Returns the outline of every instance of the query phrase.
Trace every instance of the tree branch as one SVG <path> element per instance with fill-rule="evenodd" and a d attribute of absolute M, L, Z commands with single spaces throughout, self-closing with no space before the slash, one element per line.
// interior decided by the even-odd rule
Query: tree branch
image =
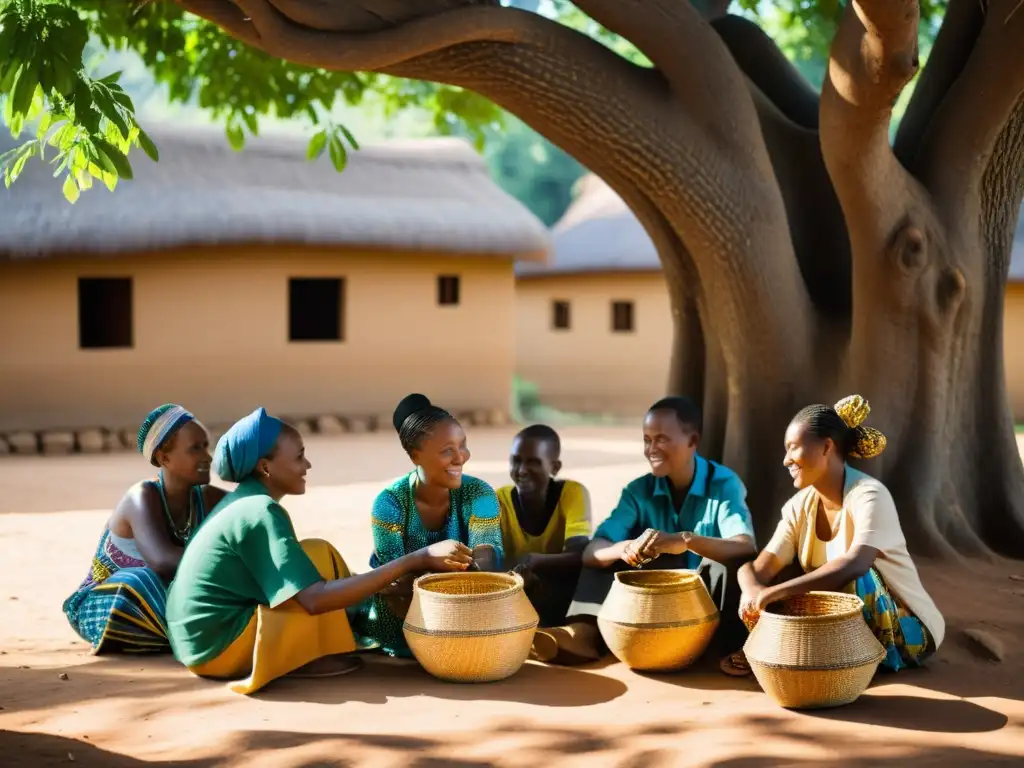
<path fill-rule="evenodd" d="M 274 6 L 288 19 L 303 26 L 324 31 L 349 32 L 371 32 L 393 26 L 418 15 L 425 15 L 417 4 L 404 2 L 400 0 L 346 0 L 342 3 L 335 0 L 271 0 Z M 448 10 L 455 5 L 479 4 L 498 5 L 497 0 L 457 0 L 443 4 Z"/>
<path fill-rule="evenodd" d="M 905 193 L 912 180 L 896 159 L 889 145 L 888 132 L 894 103 L 917 69 L 918 63 L 917 39 L 919 8 L 917 0 L 853 0 L 846 7 L 831 49 L 827 76 L 822 95 L 820 119 L 822 155 L 847 219 L 854 254 L 860 250 L 859 244 L 878 252 L 905 213 L 905 205 L 893 205 L 893 199 L 906 200 Z"/>
<path fill-rule="evenodd" d="M 602 177 L 617 168 L 630 170 L 652 185 L 668 185 L 688 137 L 680 126 L 663 80 L 656 73 L 634 65 L 584 35 L 538 15 L 506 7 L 474 4 L 408 20 L 375 32 L 345 32 L 335 28 L 353 16 L 341 4 L 307 0 L 177 0 L 181 4 L 270 55 L 304 65 L 342 71 L 370 71 L 464 87 L 484 95 L 514 113 Z M 290 21 L 291 15 L 324 25 L 329 29 L 312 29 Z M 436 0 L 426 6 L 455 5 L 460 0 Z M 236 4 L 244 13 L 233 12 Z M 277 6 L 287 9 L 287 18 Z"/>
<path fill-rule="evenodd" d="M 979 219 L 981 185 L 995 146 L 1024 89 L 1024 5 L 1018 0 L 988 0 L 983 27 L 968 61 L 937 111 L 920 149 L 920 176 L 936 197 L 938 204 L 948 211 L 962 213 L 966 206 L 973 222 Z"/>
<path fill-rule="evenodd" d="M 785 210 L 746 84 L 721 41 L 697 18 L 696 47 L 717 51 L 725 70 L 740 83 L 733 94 L 716 93 L 718 103 L 702 115 L 671 91 L 661 72 L 631 64 L 606 47 L 584 35 L 541 16 L 505 7 L 462 5 L 463 0 L 425 0 L 407 5 L 418 8 L 461 7 L 370 33 L 327 32 L 303 27 L 282 14 L 269 0 L 234 0 L 247 14 L 259 36 L 258 47 L 272 55 L 306 65 L 330 69 L 363 70 L 453 85 L 477 92 L 516 115 L 610 183 L 628 183 L 656 207 L 692 255 L 716 332 L 728 350 L 729 364 L 750 370 L 783 356 L 802 360 L 810 354 L 811 306 L 789 241 Z M 697 72 L 692 78 L 694 93 L 702 91 Z M 772 313 L 774 323 L 763 322 Z"/>
<path fill-rule="evenodd" d="M 420 17 L 370 33 L 313 29 L 294 23 L 269 0 L 229 0 L 245 13 L 259 37 L 258 47 L 272 56 L 310 67 L 339 71 L 372 71 L 381 70 L 416 57 L 440 51 L 462 43 L 486 41 L 511 44 L 543 41 L 543 32 L 533 20 L 541 18 L 534 14 L 497 6 L 471 6 Z"/>
<path fill-rule="evenodd" d="M 630 41 L 647 56 L 668 81 L 673 91 L 686 108 L 688 117 L 704 129 L 719 132 L 727 125 L 730 139 L 742 143 L 748 140 L 744 129 L 750 124 L 744 118 L 753 113 L 744 80 L 727 48 L 712 31 L 699 10 L 687 0 L 574 0 L 574 4 L 599 24 Z"/>
<path fill-rule="evenodd" d="M 921 74 L 900 124 L 894 143 L 894 151 L 901 163 L 912 173 L 916 172 L 916 160 L 921 142 L 932 121 L 934 115 L 952 85 L 960 75 L 972 51 L 984 21 L 984 5 L 978 0 L 951 0 L 929 57 L 928 63 Z"/>
<path fill-rule="evenodd" d="M 218 26 L 231 36 L 248 45 L 259 48 L 260 43 L 259 36 L 246 18 L 245 13 L 239 8 L 231 3 L 224 0 L 175 0 L 177 4 L 185 10 Z"/>
<path fill-rule="evenodd" d="M 819 121 L 819 96 L 768 35 L 752 21 L 735 15 L 726 15 L 712 22 L 712 26 L 727 47 L 740 69 L 785 116 L 797 125 L 806 128 L 816 129 Z"/>

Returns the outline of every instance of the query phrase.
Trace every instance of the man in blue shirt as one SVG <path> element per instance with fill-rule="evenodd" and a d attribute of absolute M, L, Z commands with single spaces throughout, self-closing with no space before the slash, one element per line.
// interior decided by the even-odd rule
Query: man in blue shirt
<path fill-rule="evenodd" d="M 738 616 L 739 589 L 734 585 L 737 567 L 756 555 L 754 532 L 743 483 L 734 472 L 697 454 L 702 426 L 701 409 L 687 397 L 667 397 L 652 405 L 644 420 L 644 452 L 652 471 L 626 485 L 616 509 L 599 527 L 583 555 L 584 564 L 566 626 L 539 632 L 534 645 L 534 658 L 559 663 L 581 663 L 599 658 L 604 648 L 594 620 L 613 583 L 615 570 L 644 567 L 697 569 L 706 557 L 727 572 L 719 629 L 720 643 L 732 652 L 742 644 L 746 632 Z"/>

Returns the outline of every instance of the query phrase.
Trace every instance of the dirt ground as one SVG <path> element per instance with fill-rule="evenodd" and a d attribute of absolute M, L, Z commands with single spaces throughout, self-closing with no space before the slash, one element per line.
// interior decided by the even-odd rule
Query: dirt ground
<path fill-rule="evenodd" d="M 1024 563 L 999 562 L 958 567 L 923 563 L 923 578 L 949 622 L 948 639 L 928 669 L 881 677 L 857 703 L 842 709 L 811 714 L 778 709 L 753 682 L 725 678 L 706 664 L 675 675 L 639 675 L 614 662 L 569 671 L 529 663 L 509 681 L 487 685 L 454 685 L 436 681 L 414 665 L 375 661 L 351 676 L 336 679 L 279 681 L 251 699 L 234 695 L 221 684 L 195 679 L 170 658 L 92 658 L 65 622 L 59 606 L 83 576 L 105 518 L 125 487 L 148 472 L 138 455 L 2 458 L 0 467 L 0 725 L 0 766 L 96 765 L 115 768 L 144 765 L 277 767 L 342 766 L 669 766 L 805 766 L 1021 764 L 1024 753 Z M 308 495 L 286 500 L 301 536 L 329 537 L 356 568 L 364 568 L 370 549 L 368 518 L 371 500 L 386 480 L 404 471 L 406 462 L 391 434 L 308 440 L 313 467 Z M 645 470 L 634 430 L 581 429 L 565 430 L 565 474 L 588 485 L 599 519 L 614 505 L 622 484 Z M 505 453 L 511 431 L 474 431 L 470 472 L 496 484 L 506 479 Z M 983 629 L 1004 646 L 1003 662 L 982 660 L 963 635 L 969 628 Z"/>

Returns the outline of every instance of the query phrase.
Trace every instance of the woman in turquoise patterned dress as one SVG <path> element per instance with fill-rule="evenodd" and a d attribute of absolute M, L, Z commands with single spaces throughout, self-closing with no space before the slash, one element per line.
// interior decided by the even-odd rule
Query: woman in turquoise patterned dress
<path fill-rule="evenodd" d="M 227 492 L 209 485 L 211 460 L 208 433 L 189 411 L 178 405 L 166 404 L 150 412 L 136 437 L 140 453 L 159 470 L 156 478 L 135 484 L 127 492 L 106 524 L 85 579 L 62 607 L 73 629 L 92 646 L 93 654 L 116 652 L 169 652 L 165 616 L 166 586 L 174 577 L 188 538 Z"/>
<path fill-rule="evenodd" d="M 472 555 L 472 565 L 461 566 L 490 572 L 500 569 L 503 557 L 499 504 L 494 490 L 484 481 L 463 474 L 463 467 L 470 457 L 463 428 L 450 413 L 434 405 L 422 394 L 411 394 L 400 402 L 394 413 L 393 422 L 402 446 L 415 466 L 413 471 L 392 483 L 376 497 L 372 513 L 374 552 L 370 564 L 374 568 L 421 548 L 446 540 L 453 540 L 465 546 L 458 551 Z M 402 633 L 402 625 L 415 573 L 394 583 L 390 589 L 374 597 L 363 632 L 378 641 L 385 652 L 393 656 L 411 656 Z"/>

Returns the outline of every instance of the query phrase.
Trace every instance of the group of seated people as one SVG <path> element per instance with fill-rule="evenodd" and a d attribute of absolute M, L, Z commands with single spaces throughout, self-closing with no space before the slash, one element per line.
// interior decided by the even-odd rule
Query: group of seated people
<path fill-rule="evenodd" d="M 798 492 L 785 504 L 775 533 L 759 553 L 742 481 L 733 471 L 698 454 L 703 419 L 699 407 L 686 397 L 667 397 L 652 405 L 643 421 L 643 451 L 652 471 L 628 484 L 611 514 L 592 533 L 590 496 L 581 483 L 561 478 L 560 441 L 552 427 L 534 424 L 515 435 L 510 450 L 511 484 L 497 489 L 463 472 L 470 458 L 465 431 L 456 418 L 418 393 L 400 401 L 392 422 L 414 469 L 379 492 L 371 513 L 374 548 L 368 572 L 353 575 L 336 548 L 322 539 L 300 539 L 281 499 L 304 493 L 310 463 L 299 431 L 260 408 L 230 427 L 210 454 L 209 435 L 193 415 L 179 405 L 164 405 L 149 414 L 138 433 L 138 449 L 158 470 L 156 477 L 131 487 L 109 519 L 84 582 L 63 604 L 69 623 L 96 653 L 169 651 L 196 676 L 229 680 L 233 691 L 249 695 L 282 675 L 327 676 L 358 669 L 361 653 L 376 651 L 399 657 L 411 656 L 401 629 L 416 576 L 431 572 L 516 570 L 540 618 L 530 657 L 542 662 L 570 665 L 598 660 L 606 651 L 595 621 L 618 570 L 650 567 L 697 570 L 723 608 L 717 638 L 722 672 L 740 677 L 751 672 L 741 649 L 746 634 L 769 603 L 815 590 L 852 592 L 864 601 L 864 619 L 887 652 L 882 667 L 893 671 L 923 663 L 942 643 L 945 622 L 921 582 L 908 551 L 893 499 L 882 483 L 847 464 L 847 457 L 868 459 L 885 449 L 885 437 L 862 424 L 870 408 L 860 396 L 800 410 L 786 430 L 784 462 Z M 211 471 L 237 488 L 229 492 L 211 484 Z"/>

